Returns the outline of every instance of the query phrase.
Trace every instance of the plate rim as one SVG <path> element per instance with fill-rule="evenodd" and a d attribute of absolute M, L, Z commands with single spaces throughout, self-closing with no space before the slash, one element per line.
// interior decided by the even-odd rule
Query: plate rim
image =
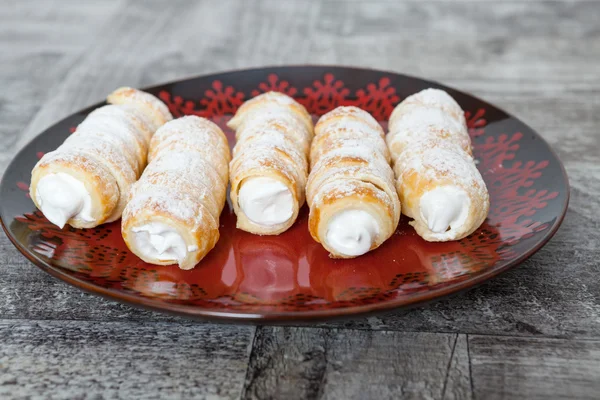
<path fill-rule="evenodd" d="M 556 152 L 543 136 L 520 119 L 505 110 L 469 93 L 430 79 L 426 79 L 402 73 L 366 67 L 320 64 L 286 64 L 228 70 L 184 77 L 145 87 L 140 90 L 151 91 L 161 87 L 178 84 L 189 80 L 210 78 L 211 76 L 292 68 L 325 68 L 361 71 L 369 71 L 380 74 L 388 74 L 435 84 L 470 97 L 501 112 L 518 121 L 535 134 L 537 139 L 542 142 L 559 165 L 566 192 L 560 208 L 560 214 L 542 236 L 528 251 L 521 254 L 500 268 L 486 270 L 472 277 L 448 285 L 438 289 L 433 293 L 429 291 L 414 293 L 406 297 L 379 302 L 345 307 L 327 309 L 288 311 L 277 311 L 262 313 L 251 311 L 229 311 L 168 302 L 125 292 L 120 292 L 79 279 L 69 274 L 63 269 L 46 262 L 22 246 L 12 234 L 0 211 L 0 225 L 14 247 L 33 264 L 53 277 L 88 293 L 135 307 L 195 319 L 209 320 L 217 322 L 252 323 L 272 322 L 279 323 L 304 321 L 308 322 L 348 318 L 358 318 L 369 315 L 403 309 L 444 299 L 451 295 L 471 289 L 519 265 L 537 252 L 552 239 L 562 224 L 567 214 L 571 191 L 569 179 L 564 165 Z M 36 135 L 18 151 L 7 166 L 0 181 L 0 193 L 7 183 L 6 173 L 35 140 L 71 116 L 101 105 L 105 102 L 98 102 L 75 111 L 52 124 Z"/>

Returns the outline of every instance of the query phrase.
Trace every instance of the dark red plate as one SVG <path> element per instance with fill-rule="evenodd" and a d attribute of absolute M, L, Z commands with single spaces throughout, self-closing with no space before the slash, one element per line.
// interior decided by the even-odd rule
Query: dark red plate
<path fill-rule="evenodd" d="M 541 248 L 557 230 L 566 212 L 569 196 L 569 186 L 563 166 L 546 142 L 525 124 L 496 107 L 462 92 L 427 81 L 389 72 L 341 67 L 310 66 L 266 68 L 231 72 L 194 78 L 146 89 L 159 96 L 169 107 L 174 116 L 194 114 L 212 119 L 225 129 L 232 143 L 234 137 L 224 124 L 242 102 L 264 91 L 277 90 L 293 96 L 317 116 L 341 105 L 356 105 L 368 111 L 385 125 L 394 106 L 406 96 L 428 87 L 446 89 L 465 110 L 480 170 L 490 190 L 491 208 L 489 217 L 480 229 L 464 240 L 447 243 L 428 243 L 417 236 L 404 216 L 394 236 L 377 250 L 353 260 L 332 260 L 321 246 L 312 240 L 307 229 L 307 212 L 305 208 L 290 231 L 275 237 L 259 237 L 237 230 L 231 208 L 226 206 L 221 218 L 221 238 L 216 248 L 193 270 L 183 271 L 174 266 L 163 267 L 146 264 L 129 252 L 122 239 L 118 222 L 87 230 L 59 229 L 51 224 L 36 210 L 27 193 L 31 169 L 43 153 L 56 148 L 96 105 L 69 116 L 40 134 L 17 155 L 4 174 L 0 189 L 0 215 L 4 229 L 15 246 L 37 266 L 54 276 L 87 291 L 127 303 L 188 316 L 235 321 L 307 320 L 361 314 L 406 306 L 434 299 L 471 287 L 515 266 Z"/>

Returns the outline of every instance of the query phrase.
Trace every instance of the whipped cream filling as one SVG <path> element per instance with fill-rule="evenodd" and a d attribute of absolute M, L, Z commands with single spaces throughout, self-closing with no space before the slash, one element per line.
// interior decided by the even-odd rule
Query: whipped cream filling
<path fill-rule="evenodd" d="M 184 260 L 188 252 L 198 251 L 198 247 L 194 245 L 187 246 L 181 235 L 173 228 L 165 223 L 155 222 L 149 222 L 149 223 L 133 228 L 135 245 L 139 253 L 146 258 L 151 259 L 156 259 L 162 261 L 170 261 L 180 263 Z"/>
<path fill-rule="evenodd" d="M 367 253 L 371 248 L 379 232 L 379 226 L 375 218 L 367 212 L 362 210 L 344 210 L 333 216 L 328 226 L 325 240 L 328 246 L 341 254 L 348 256 L 358 256 Z"/>
<path fill-rule="evenodd" d="M 58 226 L 62 229 L 70 218 L 79 219 L 89 222 L 95 221 L 91 214 L 92 210 L 92 203 L 91 196 L 82 182 L 67 173 L 60 172 L 53 174 L 49 174 L 41 178 L 37 185 L 35 194 L 37 202 L 42 212 L 50 222 Z"/>
<path fill-rule="evenodd" d="M 238 202 L 245 215 L 253 222 L 259 225 L 267 226 L 271 226 L 286 222 L 292 217 L 294 208 L 294 203 L 292 194 L 284 184 L 274 179 L 265 177 L 255 177 L 244 181 L 239 191 L 238 198 Z"/>
<path fill-rule="evenodd" d="M 470 200 L 466 192 L 458 187 L 454 186 L 442 186 L 425 193 L 421 198 L 420 203 L 421 216 L 431 231 L 435 233 L 443 233 L 449 230 L 459 229 L 465 223 L 469 214 L 470 204 Z"/>

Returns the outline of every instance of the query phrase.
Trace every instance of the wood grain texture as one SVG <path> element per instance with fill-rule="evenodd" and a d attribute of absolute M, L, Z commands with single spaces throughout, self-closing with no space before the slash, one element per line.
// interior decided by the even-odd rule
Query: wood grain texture
<path fill-rule="evenodd" d="M 467 336 L 463 334 L 459 334 L 456 338 L 452 352 L 452 356 L 444 383 L 442 400 L 468 400 L 472 399 L 471 381 L 468 349 Z"/>
<path fill-rule="evenodd" d="M 3 171 L 19 146 L 17 143 L 22 139 L 22 132 L 47 99 L 56 91 L 72 66 L 98 33 L 99 26 L 118 8 L 119 2 L 110 0 L 105 2 L 53 1 L 39 1 L 26 0 L 15 2 L 3 2 L 0 8 L 0 51 L 1 55 L 0 78 L 0 142 L 0 175 Z M 53 121 L 62 115 L 53 115 Z"/>
<path fill-rule="evenodd" d="M 50 397 L 111 398 L 119 397 L 256 398 L 415 398 L 475 399 L 500 398 L 597 398 L 599 380 L 600 292 L 598 269 L 600 230 L 600 112 L 600 2 L 594 1 L 352 1 L 206 0 L 177 0 L 168 3 L 156 0 L 62 1 L 23 0 L 16 2 L 0 1 L 0 175 L 17 150 L 52 123 L 74 111 L 99 100 L 118 85 L 144 86 L 193 75 L 255 66 L 310 63 L 339 64 L 385 69 L 435 80 L 472 93 L 512 113 L 539 132 L 553 146 L 566 166 L 572 188 L 569 211 L 563 226 L 549 244 L 520 267 L 465 294 L 416 309 L 342 322 L 323 323 L 319 328 L 259 328 L 247 371 L 246 367 L 254 328 L 190 323 L 179 318 L 137 309 L 85 294 L 36 270 L 0 233 L 0 398 Z"/>
<path fill-rule="evenodd" d="M 473 385 L 475 398 L 495 400 L 508 398 L 513 399 L 597 399 L 600 391 L 600 381 L 597 376 L 600 366 L 600 341 L 570 341 L 553 339 L 474 336 L 469 338 L 469 345 L 472 367 Z"/>
<path fill-rule="evenodd" d="M 64 399 L 89 398 L 157 398 L 213 398 L 234 399 L 239 398 L 248 361 L 253 327 L 222 327 L 210 325 L 190 324 L 98 323 L 75 321 L 32 322 L 0 320 L 0 335 L 2 342 L 0 349 L 0 398 L 60 398 Z"/>
<path fill-rule="evenodd" d="M 243 398 L 306 399 L 356 399 L 441 398 L 449 368 L 456 335 L 438 334 L 328 330 L 305 328 L 279 328 L 263 327 L 257 333 L 246 379 L 246 391 Z M 459 380 L 454 380 L 452 384 L 460 384 Z"/>

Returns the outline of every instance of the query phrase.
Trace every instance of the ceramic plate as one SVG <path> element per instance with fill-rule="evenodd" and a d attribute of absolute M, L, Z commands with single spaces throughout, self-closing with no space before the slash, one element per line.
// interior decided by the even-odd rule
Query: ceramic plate
<path fill-rule="evenodd" d="M 352 260 L 332 260 L 323 248 L 312 240 L 308 231 L 306 206 L 292 229 L 280 235 L 261 237 L 237 230 L 231 206 L 226 206 L 221 217 L 221 238 L 215 249 L 193 270 L 183 271 L 174 266 L 163 267 L 146 264 L 129 252 L 121 237 L 119 221 L 89 230 L 59 229 L 48 222 L 28 198 L 30 171 L 43 154 L 56 148 L 96 105 L 69 116 L 40 134 L 17 155 L 4 174 L 0 189 L 0 214 L 4 229 L 15 246 L 37 266 L 54 276 L 84 290 L 126 303 L 187 316 L 235 321 L 254 320 L 266 321 L 307 320 L 356 315 L 402 307 L 438 298 L 474 286 L 520 263 L 542 247 L 557 230 L 565 214 L 569 196 L 568 181 L 560 161 L 541 137 L 518 119 L 487 103 L 462 92 L 428 81 L 388 72 L 343 67 L 295 66 L 237 71 L 193 78 L 145 89 L 161 98 L 176 117 L 192 114 L 210 118 L 225 130 L 232 145 L 234 135 L 224 124 L 244 101 L 262 92 L 276 90 L 295 97 L 316 117 L 340 105 L 355 105 L 368 111 L 384 125 L 395 105 L 408 95 L 429 87 L 446 89 L 465 111 L 478 165 L 490 192 L 491 204 L 489 218 L 473 235 L 460 241 L 445 243 L 429 243 L 418 237 L 403 216 L 394 235 L 377 250 Z"/>

